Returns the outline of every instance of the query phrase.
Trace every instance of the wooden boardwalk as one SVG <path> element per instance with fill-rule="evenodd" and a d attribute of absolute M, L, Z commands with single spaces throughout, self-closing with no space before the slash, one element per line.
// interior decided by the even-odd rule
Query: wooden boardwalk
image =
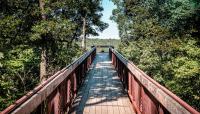
<path fill-rule="evenodd" d="M 108 53 L 97 53 L 96 57 L 87 75 L 85 82 L 79 91 L 76 98 L 70 111 L 70 113 L 75 114 L 135 114 L 133 110 L 129 99 L 127 94 L 123 89 L 122 85 L 116 71 L 114 69 L 109 58 L 109 57 Z"/>

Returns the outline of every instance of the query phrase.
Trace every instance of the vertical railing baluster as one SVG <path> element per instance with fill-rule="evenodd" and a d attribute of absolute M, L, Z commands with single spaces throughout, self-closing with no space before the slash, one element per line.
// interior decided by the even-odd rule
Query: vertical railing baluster
<path fill-rule="evenodd" d="M 68 113 L 69 109 L 72 104 L 73 101 L 76 96 L 78 89 L 83 82 L 83 81 L 90 66 L 95 57 L 96 53 L 96 48 L 93 48 L 91 51 L 86 53 L 77 60 L 67 67 L 59 71 L 54 75 L 52 76 L 43 83 L 42 83 L 31 91 L 15 102 L 17 102 L 17 103 L 10 106 L 0 113 L 5 114 L 15 113 L 18 114 L 28 113 L 35 114 L 61 114 Z"/>

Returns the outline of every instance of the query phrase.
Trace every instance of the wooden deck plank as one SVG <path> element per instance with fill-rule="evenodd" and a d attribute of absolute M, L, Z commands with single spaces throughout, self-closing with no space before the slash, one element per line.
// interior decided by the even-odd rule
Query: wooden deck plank
<path fill-rule="evenodd" d="M 117 106 L 113 106 L 113 113 L 116 114 L 120 114 L 119 107 Z"/>
<path fill-rule="evenodd" d="M 95 114 L 95 106 L 93 105 L 94 106 L 90 106 L 89 110 L 89 114 Z"/>
<path fill-rule="evenodd" d="M 84 107 L 84 109 L 83 113 L 85 114 L 89 114 L 89 107 Z"/>
<path fill-rule="evenodd" d="M 80 88 L 74 103 L 69 113 L 72 114 L 79 114 L 77 113 L 84 114 L 125 114 L 123 113 L 131 114 L 135 114 L 135 113 L 132 108 L 130 101 L 126 92 L 124 92 L 123 87 L 118 76 L 116 71 L 113 67 L 109 58 L 108 53 L 98 53 L 94 61 L 90 70 L 87 74 L 86 80 L 85 81 L 83 87 Z"/>
<path fill-rule="evenodd" d="M 108 114 L 108 107 L 106 106 L 101 106 L 101 110 L 102 114 Z"/>
<path fill-rule="evenodd" d="M 125 111 L 124 107 L 123 106 L 119 106 L 119 110 L 120 114 L 126 114 Z"/>
<path fill-rule="evenodd" d="M 132 111 L 130 107 L 124 107 L 125 111 L 126 114 L 132 114 Z"/>
<path fill-rule="evenodd" d="M 101 106 L 95 106 L 95 113 L 97 114 L 101 114 L 102 108 L 101 110 Z"/>
<path fill-rule="evenodd" d="M 112 106 L 110 104 L 108 107 L 108 114 L 114 114 L 113 110 L 114 112 L 114 110 Z"/>

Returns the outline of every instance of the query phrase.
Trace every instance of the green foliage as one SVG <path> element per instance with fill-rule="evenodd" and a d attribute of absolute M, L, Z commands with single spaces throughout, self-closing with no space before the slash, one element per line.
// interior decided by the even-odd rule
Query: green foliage
<path fill-rule="evenodd" d="M 103 45 L 109 45 L 114 46 L 115 49 L 117 49 L 120 42 L 120 40 L 118 39 L 107 39 L 93 38 L 88 38 L 87 40 L 86 49 L 89 50 L 90 50 L 92 46 Z M 107 48 L 99 48 L 98 47 L 97 52 L 101 52 L 101 50 L 104 50 L 104 52 L 108 52 L 110 50 Z M 80 47 L 81 45 L 81 41 L 79 41 L 77 42 Z"/>
<path fill-rule="evenodd" d="M 7 106 L 25 93 L 34 87 L 38 82 L 38 76 L 37 78 L 38 72 L 38 68 L 39 58 L 38 58 L 36 53 L 35 53 L 33 48 L 26 48 L 26 46 L 20 45 L 21 46 L 16 46 L 15 49 L 9 51 L 5 53 L 2 63 L 2 67 L 0 69 L 1 70 L 0 75 L 0 86 L 1 92 L 0 96 L 0 101 L 2 101 L 0 105 L 1 109 L 5 108 Z"/>
<path fill-rule="evenodd" d="M 120 42 L 120 40 L 118 39 L 101 39 L 95 38 L 91 38 L 87 40 L 87 48 L 89 49 L 92 47 L 90 46 L 103 45 L 110 45 L 116 47 L 114 48 L 118 48 L 118 46 Z"/>
<path fill-rule="evenodd" d="M 101 12 L 103 9 L 100 5 L 100 1 L 82 0 L 78 2 L 75 0 L 44 0 L 44 9 L 42 11 L 38 0 L 1 0 L 0 3 L 0 71 L 0 110 L 2 110 L 26 93 L 30 90 L 34 88 L 39 82 L 40 76 L 39 65 L 41 61 L 41 53 L 44 46 L 46 53 L 47 69 L 47 75 L 50 76 L 56 72 L 69 64 L 74 60 L 79 57 L 82 53 L 79 46 L 74 40 L 80 37 L 82 29 L 82 19 L 85 7 L 80 7 L 80 5 L 87 6 L 86 10 L 88 10 L 87 18 L 88 22 L 87 28 L 87 34 L 97 34 L 97 31 L 103 31 L 108 25 L 100 20 L 102 15 Z M 41 17 L 45 17 L 45 19 Z"/>
<path fill-rule="evenodd" d="M 63 39 L 73 35 L 73 32 L 75 28 L 75 25 L 73 24 L 68 20 L 53 20 L 51 21 L 41 21 L 37 24 L 34 25 L 32 29 L 33 33 L 32 37 L 31 38 L 32 41 L 37 41 L 38 39 L 42 40 L 42 39 L 41 35 L 44 34 L 50 34 L 52 35 L 54 39 L 65 40 Z M 67 31 L 69 32 L 66 32 Z"/>
<path fill-rule="evenodd" d="M 199 35 L 200 31 L 199 26 L 200 16 L 198 12 L 197 12 L 200 8 L 199 2 L 192 0 L 172 0 L 168 1 L 158 0 L 138 0 L 134 1 L 112 0 L 117 5 L 117 9 L 113 10 L 113 16 L 110 18 L 118 23 L 122 42 L 119 47 L 119 51 L 129 59 L 133 61 L 137 66 L 143 70 L 150 76 L 161 84 L 168 88 L 180 97 L 189 104 L 196 108 L 198 110 L 200 110 L 200 61 L 200 50 Z"/>

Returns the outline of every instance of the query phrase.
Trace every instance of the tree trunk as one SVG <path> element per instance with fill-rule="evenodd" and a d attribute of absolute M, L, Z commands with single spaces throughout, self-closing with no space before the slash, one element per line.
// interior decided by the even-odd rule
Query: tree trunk
<path fill-rule="evenodd" d="M 42 82 L 46 80 L 47 79 L 46 75 L 47 77 L 47 56 L 46 52 L 47 54 L 47 49 L 45 44 L 40 44 L 42 45 L 41 51 L 41 55 L 40 70 L 40 82 Z M 41 12 L 42 20 L 46 20 L 46 17 L 44 11 L 44 4 L 45 6 L 44 0 L 39 0 L 39 4 Z M 45 43 L 45 41 L 43 42 Z"/>
<path fill-rule="evenodd" d="M 42 82 L 46 80 L 47 78 L 47 69 L 46 71 L 47 67 L 47 59 L 46 61 L 47 57 L 46 52 L 46 47 L 44 46 L 42 46 L 41 52 L 41 56 L 40 69 L 40 82 Z"/>
<path fill-rule="evenodd" d="M 86 18 L 84 16 L 83 20 L 83 24 L 82 33 L 82 47 L 83 51 L 86 51 Z"/>
<path fill-rule="evenodd" d="M 46 15 L 45 14 L 44 7 L 45 3 L 44 0 L 39 0 L 39 4 L 41 12 L 42 19 L 45 20 L 46 20 Z"/>

